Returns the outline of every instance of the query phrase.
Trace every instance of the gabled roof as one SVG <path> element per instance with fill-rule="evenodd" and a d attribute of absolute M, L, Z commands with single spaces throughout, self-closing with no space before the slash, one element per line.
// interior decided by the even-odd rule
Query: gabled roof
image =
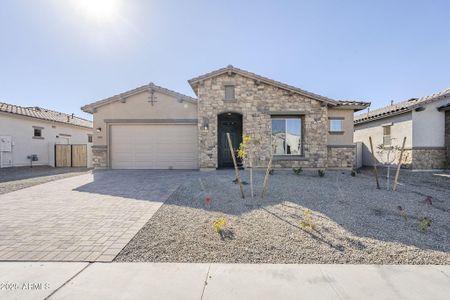
<path fill-rule="evenodd" d="M 392 116 L 409 112 L 424 105 L 437 101 L 446 97 L 450 95 L 450 88 L 442 91 L 431 95 L 420 98 L 414 98 L 377 109 L 370 112 L 355 116 L 354 119 L 354 123 L 357 124 L 368 122 Z"/>
<path fill-rule="evenodd" d="M 256 74 L 251 72 L 247 71 L 228 65 L 227 67 L 216 70 L 194 78 L 187 80 L 196 93 L 194 86 L 203 80 L 223 74 L 227 73 L 232 74 L 238 74 L 242 76 L 246 77 L 271 85 L 308 97 L 312 98 L 319 101 L 324 102 L 332 106 L 337 105 L 338 101 L 333 99 L 316 94 L 309 92 L 287 84 L 265 77 Z"/>
<path fill-rule="evenodd" d="M 150 83 L 128 91 L 112 96 L 108 98 L 91 103 L 81 107 L 82 111 L 89 113 L 93 113 L 94 109 L 107 104 L 122 100 L 128 97 L 144 92 L 156 91 L 157 92 L 178 98 L 181 101 L 185 101 L 193 103 L 197 103 L 197 99 L 191 97 L 157 85 L 152 82 Z"/>
<path fill-rule="evenodd" d="M 49 121 L 67 124 L 81 127 L 92 128 L 93 126 L 93 122 L 76 116 L 72 114 L 68 114 L 51 110 L 45 108 L 37 107 L 24 107 L 16 105 L 0 102 L 0 112 L 23 116 Z"/>

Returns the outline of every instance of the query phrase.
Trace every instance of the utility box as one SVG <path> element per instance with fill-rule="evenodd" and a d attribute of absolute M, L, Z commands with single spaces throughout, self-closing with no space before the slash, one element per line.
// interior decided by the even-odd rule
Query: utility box
<path fill-rule="evenodd" d="M 12 136 L 0 135 L 0 152 L 11 152 L 12 150 Z"/>

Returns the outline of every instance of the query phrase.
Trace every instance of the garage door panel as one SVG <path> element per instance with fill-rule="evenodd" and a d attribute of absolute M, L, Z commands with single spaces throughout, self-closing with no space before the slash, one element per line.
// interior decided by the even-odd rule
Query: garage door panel
<path fill-rule="evenodd" d="M 131 169 L 194 169 L 198 168 L 197 157 L 197 125 L 148 125 L 112 125 L 110 133 L 111 141 L 111 162 L 112 168 Z"/>

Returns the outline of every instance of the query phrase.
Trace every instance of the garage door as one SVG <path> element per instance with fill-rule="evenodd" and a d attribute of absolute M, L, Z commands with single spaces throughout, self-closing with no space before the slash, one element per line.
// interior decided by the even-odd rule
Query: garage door
<path fill-rule="evenodd" d="M 117 169 L 197 169 L 197 125 L 169 125 L 165 124 L 157 125 L 151 125 L 112 125 L 110 133 L 111 157 L 111 167 Z"/>

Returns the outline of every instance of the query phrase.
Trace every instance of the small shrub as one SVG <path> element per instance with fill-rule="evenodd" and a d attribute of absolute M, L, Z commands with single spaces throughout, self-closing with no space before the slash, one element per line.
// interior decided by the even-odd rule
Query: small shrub
<path fill-rule="evenodd" d="M 355 177 L 357 174 L 357 170 L 353 169 L 352 168 L 351 175 L 353 177 Z"/>
<path fill-rule="evenodd" d="M 272 167 L 269 171 L 269 175 L 273 175 L 274 174 L 274 170 Z"/>
<path fill-rule="evenodd" d="M 303 218 L 300 222 L 300 227 L 304 229 L 314 229 L 314 226 L 312 216 L 312 211 L 309 209 L 305 209 L 303 212 Z"/>
<path fill-rule="evenodd" d="M 427 232 L 429 227 L 430 227 L 432 222 L 430 218 L 425 217 L 421 219 L 419 223 L 419 227 L 420 231 L 425 232 Z"/>
<path fill-rule="evenodd" d="M 408 219 L 408 217 L 404 208 L 401 207 L 403 206 L 398 206 L 397 208 L 399 211 L 402 218 L 406 223 Z"/>
<path fill-rule="evenodd" d="M 318 172 L 319 177 L 324 177 L 325 175 L 325 171 L 321 169 L 319 169 Z"/>
<path fill-rule="evenodd" d="M 300 175 L 303 171 L 302 167 L 293 167 L 292 169 L 295 175 Z"/>
<path fill-rule="evenodd" d="M 214 231 L 220 234 L 224 229 L 227 223 L 225 218 L 223 217 L 216 219 L 213 223 L 213 227 Z"/>
<path fill-rule="evenodd" d="M 205 204 L 207 205 L 211 205 L 212 201 L 212 197 L 210 196 L 206 196 L 204 200 Z"/>

